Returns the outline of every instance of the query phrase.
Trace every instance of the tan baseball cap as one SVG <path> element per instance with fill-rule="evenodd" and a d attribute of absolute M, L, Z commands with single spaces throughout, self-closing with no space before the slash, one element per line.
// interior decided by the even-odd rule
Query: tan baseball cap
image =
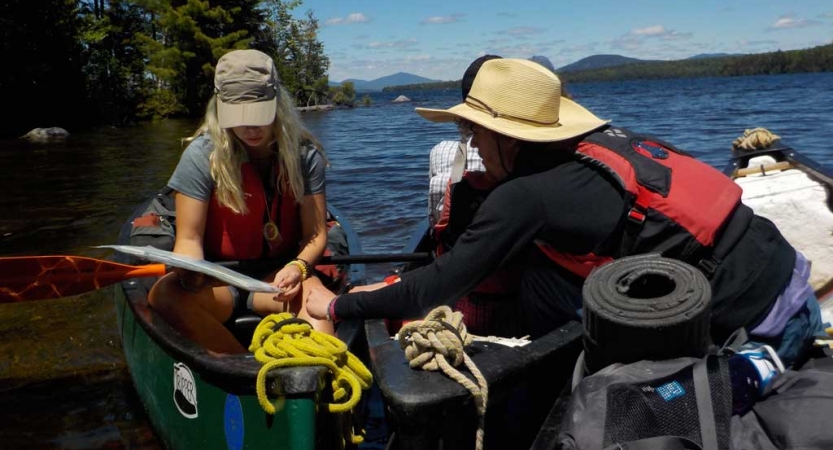
<path fill-rule="evenodd" d="M 240 126 L 263 126 L 271 124 L 275 119 L 279 89 L 279 80 L 276 68 L 272 59 L 264 53 L 256 50 L 234 50 L 222 56 L 217 63 L 214 80 L 217 99 L 217 111 L 220 128 L 230 128 Z"/>

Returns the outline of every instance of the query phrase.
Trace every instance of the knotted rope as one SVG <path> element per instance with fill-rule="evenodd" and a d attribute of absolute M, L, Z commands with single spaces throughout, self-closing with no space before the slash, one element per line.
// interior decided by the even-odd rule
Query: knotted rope
<path fill-rule="evenodd" d="M 777 135 L 764 128 L 760 128 L 749 129 L 745 130 L 743 135 L 734 140 L 732 144 L 734 149 L 749 150 L 763 149 L 768 147 L 776 140 L 781 138 Z"/>
<path fill-rule="evenodd" d="M 467 333 L 461 312 L 454 312 L 447 306 L 440 306 L 431 311 L 424 320 L 410 322 L 403 326 L 399 332 L 399 343 L 405 354 L 411 368 L 432 371 L 440 370 L 466 388 L 473 396 L 478 416 L 478 426 L 476 438 L 476 450 L 482 449 L 483 445 L 485 415 L 488 398 L 488 386 L 480 371 L 464 351 L 472 342 L 472 336 Z M 477 380 L 476 384 L 456 369 L 462 362 Z"/>
<path fill-rule="evenodd" d="M 372 383 L 372 375 L 362 362 L 349 352 L 345 343 L 333 336 L 314 330 L 309 323 L 301 319 L 296 319 L 290 312 L 266 316 L 255 330 L 249 350 L 254 353 L 255 359 L 264 364 L 257 376 L 256 390 L 259 403 L 267 414 L 274 414 L 275 410 L 266 393 L 266 378 L 271 370 L 284 367 L 321 366 L 327 367 L 332 375 L 333 403 L 324 403 L 330 413 L 347 413 L 359 402 L 362 390 L 368 389 Z M 362 442 L 363 438 L 351 431 L 349 438 L 355 444 Z"/>

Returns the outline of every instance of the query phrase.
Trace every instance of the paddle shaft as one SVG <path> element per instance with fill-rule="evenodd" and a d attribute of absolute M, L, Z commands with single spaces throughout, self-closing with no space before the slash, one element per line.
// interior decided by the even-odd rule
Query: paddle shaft
<path fill-rule="evenodd" d="M 323 256 L 318 264 L 365 264 L 382 263 L 401 262 L 424 261 L 429 261 L 433 258 L 429 252 L 419 252 L 415 253 L 395 254 L 369 254 L 347 255 L 341 255 Z"/>
<path fill-rule="evenodd" d="M 323 256 L 316 265 L 345 264 L 376 264 L 398 262 L 403 262 L 422 261 L 427 262 L 431 260 L 433 256 L 428 252 L 419 252 L 415 253 L 369 254 L 347 255 L 331 255 Z M 235 270 L 255 270 L 268 269 L 276 267 L 277 260 L 244 260 L 242 261 L 224 261 L 216 262 L 216 264 Z"/>

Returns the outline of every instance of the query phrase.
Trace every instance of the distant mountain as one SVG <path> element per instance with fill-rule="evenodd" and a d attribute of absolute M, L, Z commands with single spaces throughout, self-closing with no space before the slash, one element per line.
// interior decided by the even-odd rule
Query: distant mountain
<path fill-rule="evenodd" d="M 743 54 L 716 53 L 715 53 L 703 53 L 705 54 L 700 54 L 692 56 L 686 59 L 700 59 L 715 58 L 733 56 L 742 56 Z"/>
<path fill-rule="evenodd" d="M 644 62 L 650 62 L 650 60 L 644 60 L 616 55 L 603 54 L 601 55 L 594 55 L 580 60 L 557 69 L 556 72 L 573 72 L 577 71 L 598 69 L 629 64 Z"/>
<path fill-rule="evenodd" d="M 358 92 L 381 91 L 384 87 L 403 85 L 429 83 L 440 81 L 419 76 L 408 73 L 401 72 L 386 76 L 369 81 L 356 79 L 347 79 L 340 82 L 330 82 L 330 86 L 338 86 L 347 81 L 353 82 L 355 90 Z"/>

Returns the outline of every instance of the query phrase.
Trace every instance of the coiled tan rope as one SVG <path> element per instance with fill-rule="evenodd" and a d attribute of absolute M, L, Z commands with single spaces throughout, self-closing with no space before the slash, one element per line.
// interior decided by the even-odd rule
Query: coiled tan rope
<path fill-rule="evenodd" d="M 399 343 L 405 354 L 411 368 L 442 372 L 465 387 L 473 396 L 478 416 L 478 428 L 476 438 L 476 449 L 480 450 L 483 446 L 485 413 L 488 399 L 488 386 L 480 371 L 464 351 L 472 342 L 472 336 L 468 334 L 463 321 L 462 313 L 453 311 L 447 306 L 440 306 L 431 311 L 423 320 L 406 323 L 399 332 Z M 476 384 L 455 368 L 463 363 L 477 380 Z"/>
<path fill-rule="evenodd" d="M 255 359 L 264 364 L 257 376 L 256 390 L 259 403 L 267 414 L 275 414 L 276 409 L 266 394 L 266 377 L 271 370 L 282 367 L 319 366 L 327 367 L 332 375 L 333 403 L 324 404 L 330 413 L 349 413 L 360 400 L 362 390 L 368 389 L 372 383 L 372 375 L 362 362 L 349 352 L 345 343 L 333 336 L 314 330 L 308 322 L 296 318 L 289 312 L 266 316 L 256 328 L 249 350 L 254 353 Z M 362 443 L 363 437 L 359 434 L 354 434 L 351 429 L 348 439 L 355 444 Z"/>
<path fill-rule="evenodd" d="M 763 149 L 769 147 L 775 140 L 779 140 L 780 137 L 766 129 L 758 127 L 759 128 L 749 129 L 745 130 L 743 135 L 733 141 L 732 145 L 734 149 L 750 150 Z"/>

